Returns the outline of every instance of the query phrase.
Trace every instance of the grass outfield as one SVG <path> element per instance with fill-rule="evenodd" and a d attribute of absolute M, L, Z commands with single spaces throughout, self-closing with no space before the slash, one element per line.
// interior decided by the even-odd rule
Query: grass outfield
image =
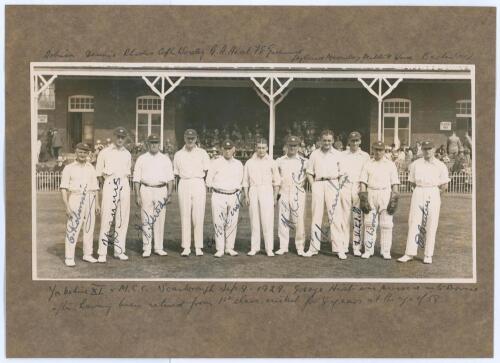
<path fill-rule="evenodd" d="M 168 205 L 166 214 L 165 245 L 169 255 L 162 257 L 154 255 L 146 259 L 142 258 L 142 238 L 133 226 L 140 221 L 139 210 L 133 203 L 126 245 L 129 261 L 120 261 L 113 258 L 111 249 L 106 264 L 90 264 L 82 261 L 81 233 L 76 247 L 75 267 L 69 268 L 64 265 L 64 241 L 66 221 L 62 199 L 58 191 L 37 194 L 37 262 L 38 278 L 201 278 L 205 279 L 214 278 L 472 278 L 472 196 L 456 195 L 447 195 L 443 197 L 433 265 L 422 264 L 422 250 L 416 260 L 403 264 L 394 260 L 404 254 L 410 197 L 402 196 L 394 221 L 392 254 L 393 260 L 387 261 L 380 258 L 377 241 L 375 255 L 367 261 L 349 254 L 347 260 L 341 261 L 332 254 L 330 245 L 323 242 L 320 254 L 310 258 L 296 256 L 293 240 L 290 245 L 291 252 L 283 256 L 268 257 L 263 254 L 251 257 L 245 255 L 250 250 L 250 234 L 248 208 L 242 208 L 240 215 L 235 249 L 240 252 L 240 256 L 232 257 L 214 258 L 213 228 L 211 222 L 210 198 L 207 194 L 207 202 L 204 233 L 205 243 L 204 256 L 180 257 L 180 239 L 181 233 L 177 196 L 173 195 L 173 202 Z M 308 194 L 306 213 L 306 234 L 310 227 L 310 194 Z M 98 216 L 94 233 L 94 251 L 97 252 L 97 241 L 100 225 Z M 277 214 L 275 220 L 275 250 L 278 249 L 277 226 Z"/>

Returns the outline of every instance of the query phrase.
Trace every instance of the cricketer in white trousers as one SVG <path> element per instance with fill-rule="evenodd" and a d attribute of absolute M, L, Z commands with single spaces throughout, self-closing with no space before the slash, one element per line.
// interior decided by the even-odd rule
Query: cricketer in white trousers
<path fill-rule="evenodd" d="M 135 164 L 134 169 L 133 179 L 136 184 L 136 191 L 139 187 L 139 191 L 141 206 L 141 223 L 140 228 L 142 233 L 143 243 L 143 250 L 147 255 L 151 253 L 152 245 L 154 242 L 154 252 L 163 251 L 164 229 L 165 223 L 166 205 L 169 198 L 167 184 L 172 182 L 174 178 L 172 163 L 168 157 L 160 152 L 153 153 L 149 152 L 140 155 Z"/>
<path fill-rule="evenodd" d="M 273 234 L 274 220 L 274 191 L 272 185 L 260 185 L 256 186 L 251 186 L 249 190 L 250 206 L 249 206 L 251 229 L 251 251 L 259 251 L 261 243 L 261 224 L 262 226 L 262 232 L 264 239 L 264 243 L 266 252 L 272 252 L 274 247 L 274 238 Z"/>
<path fill-rule="evenodd" d="M 150 254 L 152 247 L 153 242 L 154 244 L 154 251 L 162 251 L 163 249 L 166 207 L 166 203 L 168 199 L 168 193 L 167 186 L 159 187 L 151 187 L 143 184 L 140 188 L 141 208 L 141 219 L 142 223 L 141 227 L 143 242 L 143 251 Z"/>
<path fill-rule="evenodd" d="M 126 253 L 126 237 L 128 228 L 130 211 L 130 188 L 128 176 L 116 177 L 118 176 L 109 176 L 105 178 L 102 190 L 101 221 L 101 225 L 99 237 L 99 243 L 98 254 L 106 257 L 108 246 L 114 246 L 114 255 L 117 256 Z"/>
<path fill-rule="evenodd" d="M 103 183 L 102 192 L 101 217 L 101 223 L 98 252 L 99 256 L 106 256 L 109 244 L 114 246 L 114 256 L 125 254 L 125 246 L 129 220 L 130 208 L 130 187 L 128 178 L 131 170 L 131 155 L 125 147 L 118 147 L 113 143 L 100 152 L 97 159 L 96 168 L 96 174 L 105 178 Z"/>
<path fill-rule="evenodd" d="M 249 207 L 251 228 L 251 251 L 259 251 L 261 243 L 261 224 L 264 239 L 265 249 L 267 253 L 272 253 L 274 246 L 274 239 L 273 235 L 274 223 L 274 187 L 280 186 L 280 178 L 278 169 L 275 161 L 268 155 L 262 158 L 257 157 L 255 153 L 245 164 L 243 181 L 242 186 L 250 189 L 248 191 L 250 203 Z"/>
<path fill-rule="evenodd" d="M 278 234 L 280 242 L 280 250 L 289 251 L 289 246 L 290 230 L 295 231 L 295 244 L 298 252 L 304 251 L 305 243 L 305 235 L 304 218 L 306 195 L 304 187 L 306 172 L 305 172 L 307 160 L 299 155 L 291 157 L 286 155 L 277 159 L 278 168 L 280 173 L 281 180 L 279 206 L 279 211 Z"/>
<path fill-rule="evenodd" d="M 380 223 L 380 235 L 381 255 L 390 254 L 392 243 L 393 217 L 387 213 L 386 209 L 390 199 L 391 192 L 391 188 L 377 189 L 368 188 L 368 200 L 372 210 L 364 216 L 364 252 L 373 255 L 377 236 L 377 229 Z"/>
<path fill-rule="evenodd" d="M 72 214 L 68 219 L 66 227 L 65 246 L 65 258 L 73 261 L 75 253 L 75 249 L 79 234 L 83 226 L 83 256 L 92 256 L 93 248 L 93 238 L 95 222 L 96 194 L 99 189 L 95 170 L 93 166 L 89 163 L 82 164 L 76 161 L 65 167 L 62 173 L 60 188 L 67 190 L 68 196 L 68 205 L 72 212 Z"/>
<path fill-rule="evenodd" d="M 363 224 L 363 214 L 360 208 L 360 202 L 358 194 L 360 190 L 359 181 L 362 169 L 365 163 L 370 160 L 369 154 L 363 151 L 358 147 L 356 151 L 353 151 L 349 148 L 343 152 L 343 168 L 347 175 L 348 181 L 342 189 L 342 207 L 344 220 L 342 224 L 343 228 L 344 236 L 342 240 L 344 243 L 344 252 L 348 252 L 351 235 L 352 230 L 352 242 L 353 252 L 360 252 L 362 244 Z M 351 220 L 352 222 L 352 229 L 351 228 Z"/>
<path fill-rule="evenodd" d="M 185 146 L 175 153 L 173 162 L 174 174 L 179 176 L 178 193 L 182 230 L 182 238 L 181 247 L 188 250 L 191 246 L 191 230 L 193 227 L 194 233 L 194 244 L 196 249 L 203 249 L 203 228 L 205 212 L 206 194 L 206 187 L 204 179 L 206 172 L 209 168 L 210 163 L 210 159 L 206 151 L 196 146 L 189 151 Z"/>
<path fill-rule="evenodd" d="M 409 256 L 416 256 L 419 248 L 424 248 L 424 256 L 428 257 L 432 257 L 434 253 L 435 241 L 439 218 L 441 202 L 441 199 L 439 186 L 449 182 L 448 170 L 445 164 L 433 157 L 429 161 L 422 158 L 418 159 L 410 165 L 408 180 L 416 185 L 412 195 L 410 207 L 409 220 L 409 227 L 405 254 Z"/>
<path fill-rule="evenodd" d="M 307 166 L 306 171 L 314 181 L 312 183 L 312 213 L 311 236 L 310 246 L 308 252 L 315 254 L 320 250 L 321 241 L 328 234 L 322 228 L 323 215 L 326 203 L 332 249 L 334 253 L 344 252 L 345 249 L 344 234 L 342 227 L 344 220 L 344 213 L 341 200 L 342 188 L 344 188 L 346 181 L 342 167 L 343 154 L 331 147 L 328 151 L 324 151 L 321 149 L 314 150 L 311 154 Z"/>
<path fill-rule="evenodd" d="M 364 216 L 364 253 L 373 256 L 377 233 L 377 229 L 380 223 L 380 233 L 381 255 L 390 255 L 392 243 L 393 216 L 388 214 L 386 210 L 390 199 L 392 185 L 400 184 L 396 166 L 392 161 L 383 157 L 379 160 L 372 159 L 365 163 L 361 172 L 360 181 L 367 186 L 368 200 L 372 210 Z"/>
<path fill-rule="evenodd" d="M 352 232 L 352 243 L 353 251 L 360 251 L 363 241 L 362 234 L 363 236 L 363 213 L 360 208 L 359 193 L 360 189 L 358 180 L 353 182 L 349 181 L 344 186 L 342 189 L 342 208 L 344 220 L 341 227 L 343 235 L 342 241 L 343 243 L 343 250 L 347 253 L 349 249 L 349 243 L 351 236 L 351 230 Z M 352 222 L 352 230 L 351 227 L 351 220 Z"/>
<path fill-rule="evenodd" d="M 278 232 L 280 243 L 280 249 L 288 252 L 289 246 L 290 230 L 295 231 L 295 244 L 297 251 L 303 251 L 305 246 L 305 235 L 304 218 L 306 195 L 304 188 L 297 185 L 280 189 L 279 214 Z"/>
<path fill-rule="evenodd" d="M 203 231 L 206 197 L 206 186 L 203 178 L 183 179 L 181 178 L 178 185 L 179 206 L 181 218 L 182 234 L 182 238 L 181 247 L 188 250 L 191 246 L 191 231 L 193 227 L 194 244 L 195 248 L 203 248 Z"/>
<path fill-rule="evenodd" d="M 322 229 L 322 225 L 324 209 L 326 204 L 332 251 L 335 253 L 344 252 L 346 244 L 344 241 L 345 234 L 343 225 L 344 219 L 343 217 L 344 213 L 341 200 L 341 189 L 343 186 L 337 178 L 333 180 L 319 181 L 314 181 L 312 185 L 312 215 L 311 238 L 311 244 L 310 248 L 314 253 L 320 250 L 321 241 L 329 232 Z"/>
<path fill-rule="evenodd" d="M 76 243 L 81 229 L 83 228 L 83 256 L 92 256 L 93 250 L 93 239 L 95 223 L 96 192 L 92 191 L 84 194 L 80 193 L 70 193 L 68 199 L 68 204 L 74 214 L 68 219 L 66 227 L 65 248 L 65 259 L 74 259 Z"/>
<path fill-rule="evenodd" d="M 233 158 L 227 159 L 222 156 L 212 160 L 210 167 L 207 174 L 206 183 L 208 187 L 212 188 L 212 195 L 211 199 L 212 215 L 216 247 L 217 252 L 228 252 L 234 250 L 239 212 L 242 205 L 243 197 L 241 190 L 243 175 L 243 164 L 238 160 Z"/>
<path fill-rule="evenodd" d="M 213 192 L 211 197 L 212 213 L 214 221 L 216 251 L 223 251 L 234 250 L 239 215 L 239 211 L 241 207 L 242 192 L 240 191 L 229 195 Z"/>

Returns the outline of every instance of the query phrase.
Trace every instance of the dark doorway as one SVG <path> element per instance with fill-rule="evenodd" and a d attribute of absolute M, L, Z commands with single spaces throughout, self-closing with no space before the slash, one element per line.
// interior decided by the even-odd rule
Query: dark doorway
<path fill-rule="evenodd" d="M 70 148 L 70 151 L 73 151 L 77 143 L 82 142 L 82 130 L 83 120 L 82 113 L 78 112 L 69 112 L 68 133 L 68 144 Z"/>

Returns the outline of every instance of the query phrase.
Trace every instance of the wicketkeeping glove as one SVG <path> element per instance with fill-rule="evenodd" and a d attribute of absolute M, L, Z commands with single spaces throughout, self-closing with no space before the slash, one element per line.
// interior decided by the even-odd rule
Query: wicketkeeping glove
<path fill-rule="evenodd" d="M 399 198 L 399 194 L 396 192 L 391 192 L 390 200 L 386 209 L 388 214 L 392 216 L 395 212 L 397 208 Z"/>
<path fill-rule="evenodd" d="M 371 210 L 372 209 L 369 203 L 368 198 L 368 192 L 359 192 L 358 194 L 360 201 L 360 208 L 363 212 L 364 214 L 368 214 Z"/>

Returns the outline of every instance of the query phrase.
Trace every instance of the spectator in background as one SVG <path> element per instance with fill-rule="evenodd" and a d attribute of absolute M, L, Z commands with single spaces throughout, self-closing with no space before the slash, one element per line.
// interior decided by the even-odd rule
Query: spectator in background
<path fill-rule="evenodd" d="M 54 158 L 58 158 L 59 156 L 60 149 L 61 149 L 63 145 L 63 141 L 61 133 L 56 129 L 53 131 L 52 142 L 52 154 Z"/>
<path fill-rule="evenodd" d="M 53 154 L 52 147 L 53 129 L 51 128 L 48 129 L 46 136 L 46 151 L 49 156 L 48 160 L 50 157 L 54 158 Z"/>
<path fill-rule="evenodd" d="M 91 162 L 95 167 L 98 155 L 103 148 L 104 150 L 104 146 L 101 141 L 101 140 L 97 139 L 96 144 L 94 146 L 94 152 L 92 153 Z"/>
<path fill-rule="evenodd" d="M 391 148 L 386 146 L 385 151 L 384 157 L 388 160 L 393 161 L 392 156 Z"/>
<path fill-rule="evenodd" d="M 447 141 L 447 150 L 449 157 L 453 157 L 459 153 L 460 149 L 463 149 L 462 144 L 460 139 L 456 134 L 454 130 Z"/>
<path fill-rule="evenodd" d="M 41 150 L 42 142 L 39 138 L 37 141 L 36 148 L 37 154 L 37 158 L 36 159 L 38 163 L 40 159 L 40 154 Z"/>
<path fill-rule="evenodd" d="M 446 150 L 444 145 L 442 144 L 436 151 L 436 155 L 441 158 L 446 154 Z"/>
<path fill-rule="evenodd" d="M 464 148 L 464 168 L 467 169 L 472 169 L 472 162 L 471 153 L 470 149 L 466 148 Z"/>
<path fill-rule="evenodd" d="M 451 161 L 449 157 L 446 152 L 443 153 L 441 157 L 441 162 L 442 160 L 445 164 L 449 165 Z"/>
<path fill-rule="evenodd" d="M 464 148 L 464 152 L 463 171 L 466 173 L 465 178 L 465 187 L 467 192 L 471 191 L 472 187 L 472 163 L 471 152 L 468 148 Z"/>
<path fill-rule="evenodd" d="M 164 146 L 163 153 L 167 155 L 171 159 L 173 159 L 173 156 L 175 152 L 175 148 L 170 139 L 166 139 Z"/>
<path fill-rule="evenodd" d="M 300 145 L 298 150 L 298 154 L 303 157 L 308 158 L 307 152 L 306 148 L 305 143 L 303 140 Z"/>
<path fill-rule="evenodd" d="M 466 166 L 466 161 L 463 148 L 460 148 L 457 155 L 455 158 L 455 161 L 452 168 L 452 172 L 454 173 L 458 173 L 464 170 Z"/>
<path fill-rule="evenodd" d="M 421 147 L 421 143 L 417 141 L 416 143 L 415 152 L 415 159 L 419 159 L 419 158 L 423 157 L 423 152 Z"/>
<path fill-rule="evenodd" d="M 464 148 L 470 150 L 470 155 L 472 152 L 473 147 L 472 140 L 472 130 L 470 129 L 468 129 L 465 135 Z"/>
<path fill-rule="evenodd" d="M 337 140 L 337 142 L 336 140 L 333 146 L 336 150 L 341 151 L 343 151 L 343 144 L 341 140 Z"/>
<path fill-rule="evenodd" d="M 54 172 L 62 172 L 65 166 L 65 160 L 62 156 L 58 156 L 58 158 L 56 164 L 53 169 Z"/>
<path fill-rule="evenodd" d="M 399 150 L 395 150 L 393 151 L 394 157 L 394 161 L 398 170 L 399 171 L 403 171 L 407 169 L 406 159 L 406 155 L 404 149 L 404 144 L 402 144 L 402 146 Z"/>
<path fill-rule="evenodd" d="M 412 149 L 410 147 L 406 147 L 405 152 L 405 162 L 408 166 L 413 160 L 414 155 Z"/>

